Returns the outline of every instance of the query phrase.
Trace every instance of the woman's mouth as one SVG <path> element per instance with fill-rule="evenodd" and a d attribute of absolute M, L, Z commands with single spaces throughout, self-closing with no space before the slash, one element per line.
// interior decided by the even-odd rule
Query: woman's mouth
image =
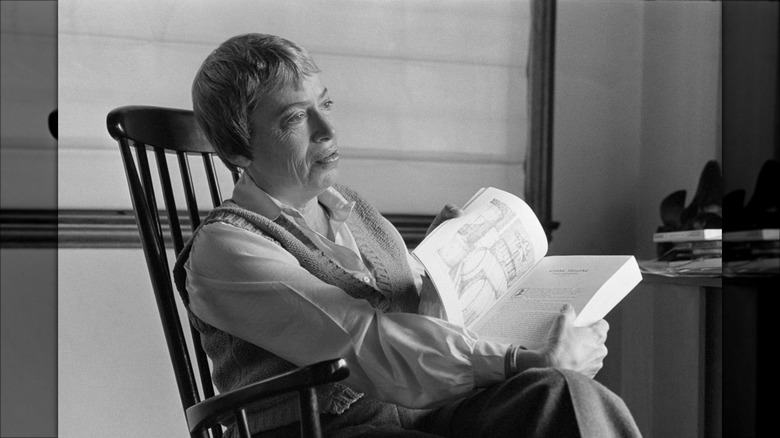
<path fill-rule="evenodd" d="M 338 151 L 334 151 L 331 154 L 316 161 L 319 163 L 327 164 L 335 162 L 339 159 L 339 155 Z"/>

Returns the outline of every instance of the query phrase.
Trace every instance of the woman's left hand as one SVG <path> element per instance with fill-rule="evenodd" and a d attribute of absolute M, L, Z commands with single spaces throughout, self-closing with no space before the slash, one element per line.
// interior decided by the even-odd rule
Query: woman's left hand
<path fill-rule="evenodd" d="M 453 204 L 448 204 L 443 207 L 440 213 L 436 216 L 426 232 L 426 236 L 443 222 L 447 220 L 461 216 L 464 214 L 463 210 Z"/>

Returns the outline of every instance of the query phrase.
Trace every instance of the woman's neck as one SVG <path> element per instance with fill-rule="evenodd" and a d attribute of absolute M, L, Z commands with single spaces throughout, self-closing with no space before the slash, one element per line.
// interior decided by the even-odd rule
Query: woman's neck
<path fill-rule="evenodd" d="M 318 197 L 322 192 L 307 191 L 302 187 L 291 188 L 281 184 L 272 180 L 264 179 L 255 174 L 252 168 L 248 168 L 245 170 L 256 186 L 275 199 L 284 204 L 294 208 L 302 213 L 316 207 L 318 203 Z"/>
<path fill-rule="evenodd" d="M 320 234 L 333 241 L 334 239 L 330 224 L 329 215 L 327 209 L 319 203 L 318 199 L 319 193 L 310 194 L 299 191 L 289 193 L 272 186 L 264 187 L 257 182 L 259 181 L 250 171 L 249 175 L 252 179 L 255 185 L 277 200 L 297 210 L 303 217 L 311 229 Z"/>
<path fill-rule="evenodd" d="M 326 208 L 315 200 L 314 205 L 307 205 L 305 210 L 300 209 L 298 210 L 304 218 L 309 226 L 313 230 L 331 240 L 335 239 L 332 233 L 328 212 Z"/>

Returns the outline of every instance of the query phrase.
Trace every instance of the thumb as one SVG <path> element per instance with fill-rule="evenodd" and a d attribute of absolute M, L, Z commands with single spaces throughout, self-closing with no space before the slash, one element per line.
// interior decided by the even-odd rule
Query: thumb
<path fill-rule="evenodd" d="M 565 304 L 560 310 L 560 312 L 555 318 L 550 328 L 549 334 L 548 336 L 552 339 L 557 339 L 563 333 L 564 327 L 572 324 L 576 316 L 574 308 L 569 304 Z"/>
<path fill-rule="evenodd" d="M 560 311 L 561 315 L 566 319 L 570 319 L 572 320 L 576 318 L 576 314 L 575 310 L 572 305 L 567 303 L 562 307 Z"/>
<path fill-rule="evenodd" d="M 553 326 L 556 331 L 561 331 L 565 326 L 569 326 L 573 324 L 576 318 L 576 314 L 575 309 L 571 305 L 567 303 L 560 310 L 560 312 L 555 319 Z"/>

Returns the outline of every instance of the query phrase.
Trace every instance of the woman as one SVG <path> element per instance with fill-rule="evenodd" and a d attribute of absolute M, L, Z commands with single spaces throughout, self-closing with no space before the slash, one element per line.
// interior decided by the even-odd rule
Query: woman
<path fill-rule="evenodd" d="M 210 214 L 180 257 L 175 270 L 177 283 L 212 364 L 214 380 L 220 392 L 233 389 L 296 367 L 336 357 L 346 358 L 350 368 L 350 378 L 319 390 L 322 426 L 329 436 L 633 436 L 639 433 L 622 400 L 591 379 L 602 366 L 608 327 L 604 320 L 588 327 L 573 327 L 574 311 L 567 305 L 554 325 L 545 348 L 533 351 L 477 338 L 475 334 L 441 319 L 432 287 L 408 253 L 399 232 L 355 191 L 337 184 L 339 157 L 333 118 L 333 102 L 311 57 L 294 43 L 271 35 L 249 34 L 231 38 L 208 56 L 197 74 L 192 87 L 194 114 L 222 160 L 242 173 L 231 198 Z M 251 430 L 261 436 L 286 436 L 298 433 L 297 401 L 292 394 L 261 403 L 250 411 Z M 462 213 L 450 205 L 444 208 L 431 226 Z"/>

